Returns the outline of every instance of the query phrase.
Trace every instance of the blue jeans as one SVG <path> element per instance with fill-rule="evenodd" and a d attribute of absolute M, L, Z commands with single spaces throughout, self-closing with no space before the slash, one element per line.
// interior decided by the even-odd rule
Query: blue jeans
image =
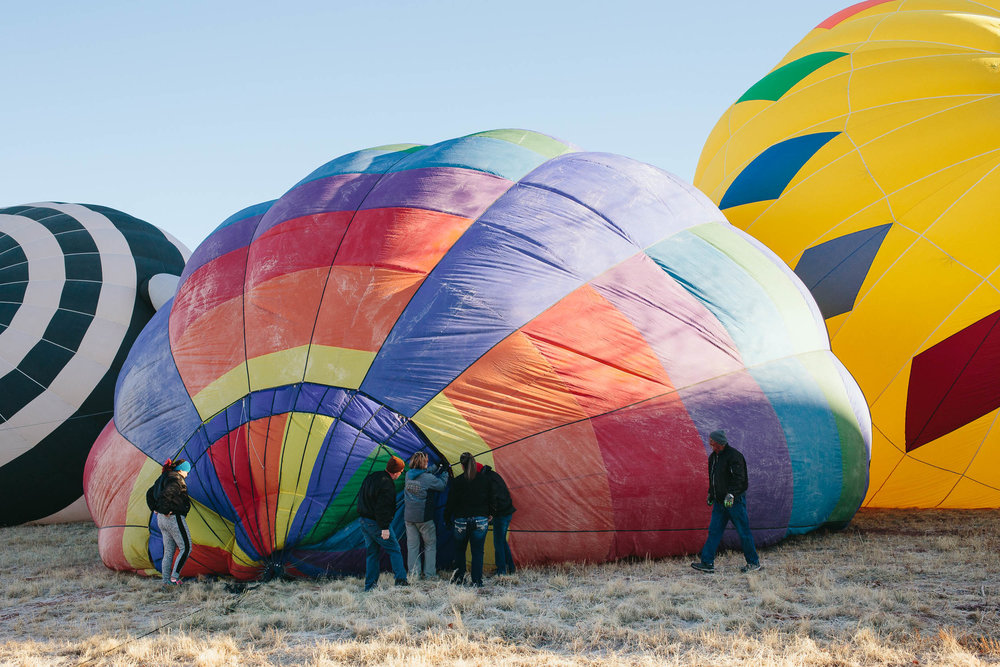
<path fill-rule="evenodd" d="M 484 548 L 489 521 L 487 516 L 474 516 L 455 518 L 453 528 L 453 533 L 456 543 L 455 567 L 457 571 L 455 575 L 459 579 L 464 578 L 466 570 L 466 547 L 471 544 L 471 576 L 473 585 L 482 586 Z"/>
<path fill-rule="evenodd" d="M 379 557 L 380 547 L 389 555 L 391 566 L 397 581 L 406 580 L 407 575 L 400 547 L 397 539 L 390 528 L 390 535 L 388 540 L 382 539 L 381 534 L 382 530 L 373 519 L 359 518 L 360 526 L 366 547 L 366 567 L 365 590 L 369 590 L 377 584 L 380 570 Z"/>
<path fill-rule="evenodd" d="M 720 544 L 724 530 L 728 522 L 732 522 L 739 536 L 746 562 L 753 565 L 758 564 L 759 560 L 750 528 L 746 506 L 745 495 L 735 497 L 733 507 L 726 509 L 722 503 L 717 502 L 713 505 L 707 540 L 700 553 L 701 562 L 707 565 L 713 565 L 716 553 Z"/>
<path fill-rule="evenodd" d="M 494 517 L 493 524 L 493 537 L 496 565 L 496 571 L 497 575 L 512 574 L 516 571 L 512 555 L 507 540 L 507 535 L 513 514 L 509 514 L 505 516 Z"/>

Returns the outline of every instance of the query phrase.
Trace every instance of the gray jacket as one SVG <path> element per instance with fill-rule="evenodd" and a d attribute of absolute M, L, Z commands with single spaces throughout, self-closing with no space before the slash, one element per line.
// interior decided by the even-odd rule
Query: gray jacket
<path fill-rule="evenodd" d="M 429 470 L 419 469 L 411 469 L 406 472 L 404 491 L 404 522 L 420 523 L 433 520 L 437 502 L 437 492 L 447 488 L 447 469 L 443 469 L 435 474 Z"/>

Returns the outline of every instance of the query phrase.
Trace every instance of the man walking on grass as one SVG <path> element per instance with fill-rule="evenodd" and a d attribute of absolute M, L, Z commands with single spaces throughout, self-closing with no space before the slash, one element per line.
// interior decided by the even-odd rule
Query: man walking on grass
<path fill-rule="evenodd" d="M 408 581 L 399 543 L 391 528 L 391 523 L 396 511 L 396 490 L 394 482 L 404 470 L 404 462 L 398 457 L 392 456 L 386 465 L 385 470 L 371 473 L 362 483 L 357 502 L 360 526 L 366 547 L 366 576 L 364 588 L 366 592 L 372 589 L 378 582 L 380 548 L 388 553 L 397 586 L 408 586 Z"/>
<path fill-rule="evenodd" d="M 731 520 L 739 536 L 747 564 L 740 570 L 744 573 L 761 569 L 749 523 L 745 498 L 748 482 L 746 463 L 742 454 L 729 445 L 724 431 L 718 429 L 710 434 L 709 443 L 713 451 L 708 460 L 709 488 L 707 503 L 713 508 L 706 542 L 700 553 L 700 560 L 691 564 L 694 569 L 709 573 L 714 572 L 714 560 L 726 526 Z"/>

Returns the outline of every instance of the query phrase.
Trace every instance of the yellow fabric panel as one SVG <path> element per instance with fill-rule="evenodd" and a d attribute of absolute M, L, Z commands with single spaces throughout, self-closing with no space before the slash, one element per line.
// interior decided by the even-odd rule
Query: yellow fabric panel
<path fill-rule="evenodd" d="M 863 504 L 866 505 L 871 501 L 873 496 L 878 493 L 904 456 L 902 447 L 897 448 L 890 444 L 881 430 L 875 429 L 872 436 L 872 456 L 869 469 L 869 487 Z"/>
<path fill-rule="evenodd" d="M 959 332 L 990 314 L 1000 310 L 1000 293 L 992 286 L 983 282 L 964 299 L 956 305 L 955 310 L 944 319 L 936 330 L 932 332 L 920 351 L 928 349 Z"/>
<path fill-rule="evenodd" d="M 957 509 L 983 509 L 1000 507 L 1000 490 L 979 483 L 964 476 L 956 485 L 945 501 L 940 504 L 940 508 Z"/>
<path fill-rule="evenodd" d="M 831 318 L 826 319 L 827 331 L 831 341 L 837 333 L 841 327 L 847 320 L 851 312 L 847 313 L 844 313 Z"/>
<path fill-rule="evenodd" d="M 977 179 L 987 166 L 980 163 L 979 168 L 947 188 L 946 192 L 954 197 L 954 204 L 926 233 L 927 238 L 969 268 L 984 277 L 996 270 L 1000 240 L 1000 226 L 997 222 L 998 194 L 1000 190 L 1000 170 L 996 169 L 997 156 L 993 156 L 994 164 L 989 173 Z M 1000 119 L 1000 105 L 995 116 Z"/>
<path fill-rule="evenodd" d="M 884 485 L 866 500 L 866 504 L 878 507 L 937 507 L 953 489 L 961 477 L 957 473 L 938 469 L 909 457 L 903 457 Z"/>
<path fill-rule="evenodd" d="M 934 12 L 904 11 L 885 16 L 871 32 L 870 41 L 879 41 L 900 40 L 956 45 L 984 51 L 995 51 L 998 34 L 995 22 L 990 22 L 985 16 L 943 11 Z M 984 7 L 980 7 L 977 13 L 981 13 Z"/>
<path fill-rule="evenodd" d="M 887 387 L 877 395 L 866 395 L 872 413 L 873 423 L 877 424 L 879 430 L 895 448 L 901 451 L 905 451 L 905 417 L 907 397 L 912 359 L 907 358 L 904 366 L 890 381 Z"/>
<path fill-rule="evenodd" d="M 246 363 L 235 367 L 208 385 L 191 399 L 202 420 L 206 421 L 232 403 L 248 393 L 248 381 Z"/>
<path fill-rule="evenodd" d="M 908 456 L 924 463 L 960 474 L 964 474 L 981 448 L 982 444 L 993 421 L 993 417 L 991 413 L 938 438 L 910 452 Z M 991 481 L 996 481 L 997 473 L 993 472 Z"/>
<path fill-rule="evenodd" d="M 161 464 L 147 458 L 140 469 L 129 496 L 125 523 L 126 527 L 123 534 L 123 554 L 130 565 L 137 570 L 155 570 L 148 553 L 149 525 L 151 513 L 146 503 L 146 492 L 159 476 L 162 468 Z"/>
<path fill-rule="evenodd" d="M 981 282 L 980 278 L 958 264 L 951 262 L 936 248 L 924 240 L 918 240 L 897 261 L 892 270 L 881 276 L 873 287 L 857 301 L 851 316 L 832 341 L 833 350 L 856 378 L 870 401 L 877 397 L 914 354 L 920 349 L 925 339 L 962 299 Z"/>
<path fill-rule="evenodd" d="M 457 463 L 462 452 L 468 451 L 476 456 L 476 460 L 484 465 L 495 466 L 492 453 L 484 442 L 442 392 L 437 395 L 413 416 L 412 420 L 435 447 L 440 452 L 453 464 Z M 456 475 L 461 473 L 460 467 L 455 467 Z"/>
<path fill-rule="evenodd" d="M 274 547 L 276 551 L 284 548 L 291 521 L 305 498 L 312 471 L 327 433 L 335 420 L 329 416 L 300 413 L 292 413 L 287 421 L 281 452 L 280 482 L 280 492 L 274 512 Z"/>
<path fill-rule="evenodd" d="M 995 498 L 996 494 L 1000 493 L 998 479 L 1000 475 L 1000 411 L 995 410 L 979 420 L 985 423 L 988 431 L 972 461 L 965 473 L 967 478 L 981 484 L 988 484 L 993 490 L 989 497 Z M 980 506 L 1000 507 L 1000 503 Z"/>
<path fill-rule="evenodd" d="M 327 346 L 313 345 L 309 355 L 305 376 L 306 381 L 324 385 L 340 387 L 348 389 L 358 389 L 373 361 L 376 353 L 367 351 Z"/>
<path fill-rule="evenodd" d="M 956 251 L 949 254 L 962 253 L 969 249 L 950 242 L 951 231 L 964 234 L 964 227 L 977 225 L 979 221 L 966 218 L 953 218 L 951 210 L 957 203 L 958 196 L 965 196 L 969 202 L 961 202 L 963 210 L 970 206 L 982 206 L 989 198 L 988 194 L 979 192 L 976 184 L 997 165 L 997 157 L 990 153 L 969 159 L 956 164 L 944 167 L 889 195 L 888 200 L 899 222 L 916 232 L 923 234 L 932 226 L 940 228 L 930 239 L 939 245 L 943 243 Z M 986 229 L 984 239 L 996 233 Z M 945 233 L 941 233 L 939 222 L 943 223 Z"/>
<path fill-rule="evenodd" d="M 256 567 L 260 565 L 260 561 L 253 560 L 239 547 L 235 539 L 235 527 L 233 523 L 218 515 L 212 510 L 191 498 L 192 509 L 187 518 L 188 527 L 191 532 L 193 544 L 216 548 L 229 552 L 231 560 L 235 563 L 247 567 Z"/>
<path fill-rule="evenodd" d="M 310 349 L 309 345 L 301 346 L 259 356 L 248 361 L 251 392 L 301 382 L 304 374 L 306 359 Z"/>

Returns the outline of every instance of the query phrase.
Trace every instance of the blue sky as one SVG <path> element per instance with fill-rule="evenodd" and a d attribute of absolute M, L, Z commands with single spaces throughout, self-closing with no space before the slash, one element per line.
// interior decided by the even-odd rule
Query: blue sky
<path fill-rule="evenodd" d="M 481 130 L 514 127 L 545 132 L 589 150 L 614 152 L 656 165 L 691 181 L 704 140 L 723 111 L 820 21 L 853 3 L 822 0 L 729 1 L 427 2 L 155 2 L 126 1 L 5 3 L 0 31 L 0 75 L 5 93 L 0 108 L 0 207 L 49 200 L 111 205 L 163 228 L 193 248 L 226 217 L 245 206 L 277 197 L 316 167 L 341 154 L 380 144 L 435 142 Z"/>

